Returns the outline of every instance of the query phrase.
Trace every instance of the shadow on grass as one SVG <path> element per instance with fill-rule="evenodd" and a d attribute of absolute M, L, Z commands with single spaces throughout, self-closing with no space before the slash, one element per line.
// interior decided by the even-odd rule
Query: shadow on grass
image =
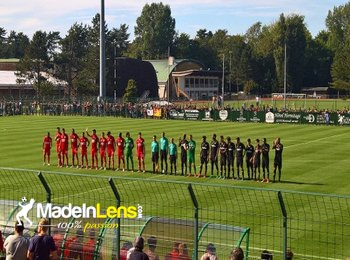
<path fill-rule="evenodd" d="M 291 184 L 295 184 L 306 185 L 310 185 L 319 186 L 326 185 L 323 183 L 312 183 L 306 182 L 290 181 L 286 181 L 282 180 L 281 182 L 280 180 L 280 183 Z M 275 182 L 278 183 L 278 181 Z"/>

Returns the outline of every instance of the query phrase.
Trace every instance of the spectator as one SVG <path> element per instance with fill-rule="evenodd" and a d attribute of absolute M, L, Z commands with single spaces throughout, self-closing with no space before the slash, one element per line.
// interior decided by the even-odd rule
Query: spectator
<path fill-rule="evenodd" d="M 237 248 L 233 249 L 230 255 L 230 260 L 242 260 L 244 259 L 244 255 L 243 250 L 239 247 L 235 247 Z"/>
<path fill-rule="evenodd" d="M 89 239 L 84 243 L 83 248 L 83 259 L 86 260 L 93 260 L 94 258 L 95 249 L 96 245 L 95 238 L 95 232 L 94 230 L 90 230 L 89 235 Z"/>
<path fill-rule="evenodd" d="M 165 260 L 177 260 L 179 253 L 179 244 L 178 242 L 174 242 L 172 251 L 168 253 L 165 257 Z"/>
<path fill-rule="evenodd" d="M 269 252 L 270 251 L 264 250 L 261 255 L 261 259 L 273 260 L 271 259 L 273 259 L 273 255 Z"/>
<path fill-rule="evenodd" d="M 83 231 L 80 229 L 79 228 L 76 232 L 76 236 L 72 237 L 68 239 L 67 240 L 65 244 L 65 249 L 63 253 L 63 254 L 65 258 L 76 259 L 82 259 L 83 253 Z"/>
<path fill-rule="evenodd" d="M 126 241 L 126 243 L 125 241 L 120 251 L 120 260 L 125 260 L 127 259 L 127 255 L 128 251 L 132 248 L 132 243 L 130 241 Z M 112 259 L 117 259 L 116 257 Z"/>
<path fill-rule="evenodd" d="M 53 238 L 49 235 L 47 233 L 49 225 L 49 221 L 45 218 L 41 218 L 39 222 L 38 227 L 38 234 L 31 238 L 27 254 L 27 258 L 30 260 L 34 259 L 47 260 L 52 259 L 50 260 L 55 260 L 57 259 L 56 248 Z"/>
<path fill-rule="evenodd" d="M 178 249 L 179 247 L 178 252 L 179 250 L 178 256 L 178 260 L 190 260 L 190 258 L 188 254 L 188 252 L 187 245 L 184 243 L 180 243 Z"/>
<path fill-rule="evenodd" d="M 134 248 L 129 250 L 129 252 L 131 251 L 130 255 L 127 258 L 127 259 L 132 260 L 149 260 L 149 258 L 147 254 L 143 252 L 144 245 L 144 241 L 143 237 L 140 237 L 140 236 L 136 238 L 134 244 Z"/>
<path fill-rule="evenodd" d="M 287 250 L 286 255 L 286 260 L 292 260 L 293 259 L 293 255 L 294 255 L 292 251 L 291 250 Z M 346 258 L 349 259 L 350 260 L 350 258 Z"/>
<path fill-rule="evenodd" d="M 11 235 L 7 237 L 3 245 L 5 250 L 6 250 L 6 260 L 11 260 L 11 259 L 15 260 L 26 259 L 28 247 L 29 245 L 29 240 L 23 236 L 24 226 L 23 222 L 21 221 L 20 223 L 18 222 L 15 223 L 14 231 L 14 235 Z M 0 235 L 0 243 L 2 242 L 2 238 Z M 0 245 L 0 251 L 2 251 L 2 245 Z"/>
<path fill-rule="evenodd" d="M 61 250 L 64 237 L 63 235 L 64 231 L 65 230 L 55 229 L 53 231 L 53 236 L 52 236 L 56 246 L 57 250 L 57 256 L 61 256 Z"/>
<path fill-rule="evenodd" d="M 150 237 L 149 237 L 147 241 L 149 249 L 146 252 L 146 253 L 148 256 L 150 260 L 159 260 L 159 256 L 155 253 L 156 245 L 157 245 L 157 241 L 156 237 L 152 236 Z"/>
<path fill-rule="evenodd" d="M 214 245 L 215 244 L 210 243 L 207 245 L 206 252 L 202 255 L 201 260 L 206 260 L 208 258 L 211 260 L 218 260 L 218 259 L 216 255 L 216 249 Z"/>

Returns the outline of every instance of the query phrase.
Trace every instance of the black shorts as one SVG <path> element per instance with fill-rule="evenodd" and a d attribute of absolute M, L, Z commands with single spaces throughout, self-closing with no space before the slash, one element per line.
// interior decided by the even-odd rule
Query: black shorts
<path fill-rule="evenodd" d="M 269 158 L 267 157 L 262 157 L 262 167 L 264 168 L 268 168 L 269 166 Z"/>
<path fill-rule="evenodd" d="M 275 160 L 274 163 L 275 168 L 283 169 L 282 168 L 282 160 Z"/>
<path fill-rule="evenodd" d="M 152 161 L 153 163 L 157 163 L 159 159 L 159 153 L 157 152 L 152 152 Z"/>
<path fill-rule="evenodd" d="M 220 160 L 220 164 L 224 165 L 225 164 L 226 166 L 227 156 L 225 155 L 221 155 Z"/>
<path fill-rule="evenodd" d="M 234 160 L 234 157 L 232 156 L 227 156 L 227 163 L 229 164 L 233 164 Z"/>
<path fill-rule="evenodd" d="M 214 156 L 210 156 L 212 157 L 210 158 L 212 163 L 217 163 L 218 162 L 218 158 Z"/>
<path fill-rule="evenodd" d="M 243 167 L 243 157 L 237 157 L 236 162 L 236 166 L 239 167 Z"/>
<path fill-rule="evenodd" d="M 182 153 L 181 156 L 181 161 L 182 163 L 186 163 L 187 161 L 187 154 L 186 153 Z"/>
<path fill-rule="evenodd" d="M 170 163 L 176 163 L 176 155 L 170 155 Z"/>
<path fill-rule="evenodd" d="M 208 157 L 205 157 L 201 156 L 200 159 L 201 164 L 204 164 L 208 162 Z"/>
<path fill-rule="evenodd" d="M 163 160 L 167 160 L 167 150 L 160 150 L 160 159 Z"/>

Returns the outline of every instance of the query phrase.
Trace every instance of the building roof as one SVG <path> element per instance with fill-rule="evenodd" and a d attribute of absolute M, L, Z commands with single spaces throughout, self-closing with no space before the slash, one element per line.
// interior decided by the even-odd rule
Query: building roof
<path fill-rule="evenodd" d="M 29 86 L 33 84 L 31 82 L 27 82 L 19 84 L 18 85 L 17 80 L 16 71 L 0 71 L 0 87 L 7 86 L 5 87 L 14 86 L 22 85 L 21 86 L 27 85 Z M 67 83 L 51 76 L 48 76 L 46 72 L 42 74 L 46 77 L 48 77 L 48 81 L 56 85 L 66 85 Z"/>
<path fill-rule="evenodd" d="M 185 70 L 187 71 L 173 72 L 173 74 L 171 75 L 180 77 L 191 76 L 195 76 L 204 77 L 202 76 L 211 77 L 220 77 L 222 73 L 223 72 L 218 71 L 202 70 Z"/>
<path fill-rule="evenodd" d="M 304 88 L 303 87 L 302 92 L 325 92 L 329 90 L 329 87 L 313 87 L 311 88 Z"/>
<path fill-rule="evenodd" d="M 171 64 L 169 67 L 168 59 L 165 59 L 161 60 L 146 60 L 152 64 L 156 72 L 157 76 L 158 82 L 167 82 L 170 74 L 171 72 L 176 71 L 176 68 L 180 65 L 187 62 L 188 63 L 194 63 L 203 68 L 204 66 L 203 64 L 198 61 L 190 59 L 175 59 L 172 66 Z"/>
<path fill-rule="evenodd" d="M 0 59 L 0 63 L 18 63 L 20 60 L 16 58 L 11 58 L 7 59 Z"/>

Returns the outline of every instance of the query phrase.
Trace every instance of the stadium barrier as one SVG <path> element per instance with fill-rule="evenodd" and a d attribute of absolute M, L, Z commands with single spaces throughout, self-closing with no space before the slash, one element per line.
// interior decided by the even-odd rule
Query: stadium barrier
<path fill-rule="evenodd" d="M 8 168 L 0 168 L 0 228 L 5 239 L 12 232 L 16 217 L 22 219 L 26 225 L 25 235 L 30 236 L 34 235 L 39 218 L 44 215 L 50 219 L 50 231 L 58 247 L 60 259 L 77 258 L 100 259 L 118 259 L 125 255 L 128 246 L 137 236 L 142 235 L 146 240 L 146 248 L 148 239 L 153 236 L 157 239 L 156 252 L 162 260 L 174 257 L 174 252 L 180 248 L 181 255 L 178 259 L 199 259 L 210 242 L 216 247 L 216 253 L 219 259 L 228 259 L 231 250 L 238 245 L 242 248 L 247 259 L 260 259 L 261 251 L 268 250 L 277 259 L 285 259 L 287 250 L 293 251 L 295 259 L 343 259 L 350 254 L 350 196 L 343 196 L 252 188 L 224 185 L 168 181 L 159 180 L 159 176 L 153 176 L 143 179 L 140 173 L 135 178 L 102 176 L 55 172 L 41 172 Z M 29 228 L 28 220 L 34 224 Z M 29 205 L 26 211 L 22 211 L 26 205 Z"/>
<path fill-rule="evenodd" d="M 108 103 L 94 103 L 90 102 L 82 103 L 37 103 L 6 102 L 8 103 L 0 103 L 0 116 L 11 115 L 32 115 L 69 116 L 73 115 L 88 116 L 111 116 L 129 118 L 144 118 L 188 120 L 215 121 L 243 122 L 262 123 L 281 123 L 331 125 L 350 126 L 350 111 L 325 111 L 321 112 L 295 111 L 280 111 L 269 109 L 262 110 L 248 109 L 236 109 L 232 108 L 222 109 L 213 109 L 205 107 L 197 109 L 186 109 L 181 107 L 171 106 L 164 106 L 160 107 L 151 105 L 145 106 L 142 104 Z"/>

